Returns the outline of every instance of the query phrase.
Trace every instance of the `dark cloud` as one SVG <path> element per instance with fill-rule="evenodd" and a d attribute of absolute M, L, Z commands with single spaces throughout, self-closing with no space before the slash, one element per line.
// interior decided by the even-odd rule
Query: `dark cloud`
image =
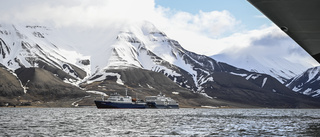
<path fill-rule="evenodd" d="M 277 46 L 287 44 L 294 44 L 294 42 L 291 38 L 287 37 L 274 36 L 270 35 L 265 35 L 267 36 L 261 37 L 258 39 L 253 40 L 251 43 L 252 46 L 266 46 L 268 47 L 273 46 Z"/>

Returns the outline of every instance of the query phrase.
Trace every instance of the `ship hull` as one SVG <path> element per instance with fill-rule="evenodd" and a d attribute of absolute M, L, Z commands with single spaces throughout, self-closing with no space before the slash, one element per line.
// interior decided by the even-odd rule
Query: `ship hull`
<path fill-rule="evenodd" d="M 110 109 L 114 108 L 114 109 L 119 108 L 126 109 L 124 108 L 129 109 L 144 109 L 146 108 L 146 104 L 144 103 L 118 103 L 103 101 L 94 101 L 98 109 Z"/>

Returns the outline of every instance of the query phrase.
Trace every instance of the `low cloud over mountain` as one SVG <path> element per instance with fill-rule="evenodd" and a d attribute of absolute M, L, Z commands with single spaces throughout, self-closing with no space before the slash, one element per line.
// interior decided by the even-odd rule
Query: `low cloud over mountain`
<path fill-rule="evenodd" d="M 163 32 L 158 29 L 150 22 L 143 21 L 134 23 L 123 27 L 108 29 L 76 30 L 67 30 L 63 28 L 54 28 L 43 26 L 31 26 L 11 24 L 1 24 L 0 31 L 0 50 L 1 55 L 0 62 L 5 70 L 12 72 L 21 83 L 21 90 L 26 89 L 26 93 L 22 93 L 31 101 L 71 99 L 81 98 L 88 95 L 84 90 L 94 90 L 106 93 L 118 92 L 128 88 L 132 94 L 139 93 L 143 96 L 154 94 L 161 91 L 178 100 L 185 106 L 199 106 L 204 105 L 219 106 L 242 107 L 319 107 L 320 103 L 318 100 L 293 92 L 271 76 L 239 68 L 216 60 L 210 57 L 186 50 L 178 41 L 171 39 Z M 15 97 L 18 99 L 21 92 L 20 90 Z"/>

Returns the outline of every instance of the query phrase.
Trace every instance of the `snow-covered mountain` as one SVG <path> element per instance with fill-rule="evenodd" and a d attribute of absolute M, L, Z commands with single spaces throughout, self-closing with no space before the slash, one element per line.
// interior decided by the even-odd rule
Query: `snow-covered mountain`
<path fill-rule="evenodd" d="M 287 87 L 288 87 L 294 91 L 302 94 L 318 98 L 320 97 L 320 68 L 319 66 L 317 67 L 311 68 L 297 76 L 291 79 L 287 82 L 285 83 Z"/>
<path fill-rule="evenodd" d="M 243 69 L 221 62 L 216 61 L 212 58 L 185 50 L 176 40 L 171 39 L 149 22 L 141 22 L 122 27 L 112 29 L 84 30 L 74 30 L 56 29 L 43 26 L 29 26 L 1 24 L 0 29 L 0 63 L 5 68 L 14 72 L 22 83 L 24 89 L 28 89 L 27 93 L 31 92 L 35 95 L 57 94 L 60 96 L 65 93 L 62 89 L 66 90 L 69 95 L 76 96 L 71 91 L 75 90 L 73 87 L 67 86 L 60 82 L 59 79 L 85 89 L 97 89 L 103 91 L 113 91 L 120 88 L 109 84 L 107 81 L 113 80 L 121 86 L 149 89 L 170 91 L 171 89 L 161 87 L 159 81 L 165 84 L 167 79 L 156 76 L 160 78 L 156 80 L 151 76 L 155 76 L 154 72 L 163 74 L 181 87 L 191 90 L 191 93 L 199 93 L 213 100 L 219 100 L 250 105 L 254 102 L 256 106 L 273 107 L 298 107 L 296 98 L 304 98 L 294 93 L 272 77 L 268 75 Z M 106 88 L 106 85 L 116 88 L 116 89 Z M 180 90 L 182 96 L 184 91 Z M 127 69 L 133 69 L 128 72 Z M 306 103 L 301 104 L 308 106 Z"/>
<path fill-rule="evenodd" d="M 235 66 L 248 70 L 248 71 L 260 73 L 267 74 L 275 78 L 282 83 L 284 83 L 288 80 L 300 74 L 305 71 L 308 67 L 309 66 L 300 65 L 302 64 L 292 62 L 281 57 L 274 56 L 272 57 L 267 57 L 256 55 L 250 55 L 250 53 L 246 53 L 245 55 L 241 55 L 241 53 L 234 55 L 225 54 L 220 54 L 212 56 L 211 57 L 217 60 L 228 63 Z"/>
<path fill-rule="evenodd" d="M 105 69 L 124 67 L 136 67 L 163 73 L 181 86 L 189 89 L 195 92 L 202 93 L 211 92 L 206 83 L 215 82 L 213 74 L 219 72 L 228 73 L 225 75 L 231 76 L 235 75 L 240 76 L 249 80 L 251 75 L 256 75 L 256 77 L 265 77 L 264 75 L 260 75 L 254 72 L 250 72 L 227 64 L 222 62 L 218 62 L 212 58 L 185 50 L 178 42 L 169 38 L 162 32 L 158 30 L 151 23 L 147 23 L 134 27 L 120 33 L 117 37 L 118 41 L 112 46 L 114 47 L 112 55 L 107 66 Z M 261 86 L 263 82 L 262 82 L 257 85 Z"/>
<path fill-rule="evenodd" d="M 1 24 L 0 29 L 0 54 L 2 55 L 0 59 L 0 63 L 4 65 L 7 68 L 14 71 L 15 70 L 22 67 L 24 68 L 37 67 L 43 68 L 47 67 L 53 71 L 59 71 L 59 73 L 62 73 L 61 69 L 70 76 L 66 77 L 60 77 L 67 80 L 70 79 L 78 80 L 84 78 L 87 67 L 88 58 L 85 57 L 73 51 L 66 45 L 60 44 L 60 42 L 53 39 L 57 37 L 50 34 L 50 29 L 46 27 L 42 26 L 23 26 L 15 25 Z M 79 72 L 75 70 L 78 66 L 83 69 L 77 69 Z"/>

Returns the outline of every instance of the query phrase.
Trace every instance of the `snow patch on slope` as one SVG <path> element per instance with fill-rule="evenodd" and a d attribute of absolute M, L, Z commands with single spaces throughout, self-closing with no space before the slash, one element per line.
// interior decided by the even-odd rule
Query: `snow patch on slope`
<path fill-rule="evenodd" d="M 105 80 L 108 76 L 112 76 L 117 78 L 116 83 L 122 85 L 124 85 L 124 83 L 121 79 L 121 77 L 120 79 L 121 75 L 117 73 L 107 72 L 106 73 L 102 73 L 96 74 L 97 78 L 90 80 L 85 81 L 89 84 L 94 82 L 97 81 L 101 81 Z"/>
<path fill-rule="evenodd" d="M 267 77 L 263 79 L 263 82 L 261 87 L 265 87 L 264 86 L 267 80 Z"/>
<path fill-rule="evenodd" d="M 107 94 L 99 91 L 85 91 L 88 93 L 97 94 L 103 96 L 109 96 Z"/>
<path fill-rule="evenodd" d="M 313 92 L 316 94 L 312 95 L 312 97 L 316 97 L 320 96 L 320 89 L 316 90 Z"/>

